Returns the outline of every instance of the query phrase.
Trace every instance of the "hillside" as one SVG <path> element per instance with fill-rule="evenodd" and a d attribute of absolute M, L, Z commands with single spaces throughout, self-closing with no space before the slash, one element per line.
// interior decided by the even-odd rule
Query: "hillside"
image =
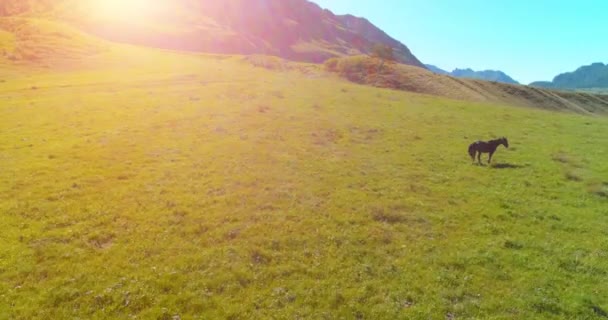
<path fill-rule="evenodd" d="M 15 17 L 0 17 L 0 64 L 11 65 L 36 65 L 40 67 L 61 64 L 76 65 L 85 58 L 99 54 L 108 50 L 109 44 L 65 24 L 53 22 L 42 19 Z"/>
<path fill-rule="evenodd" d="M 456 69 L 451 72 L 444 70 L 433 65 L 426 64 L 427 69 L 435 73 L 445 75 L 449 75 L 460 78 L 476 79 L 481 80 L 492 81 L 510 84 L 520 84 L 502 71 L 492 70 L 475 71 L 469 68 L 463 69 Z"/>
<path fill-rule="evenodd" d="M 374 44 L 381 43 L 392 47 L 399 62 L 425 68 L 405 45 L 392 38 L 365 19 L 347 15 L 336 15 L 307 0 L 228 0 L 219 2 L 210 0 L 159 0 L 152 2 L 133 1 L 125 2 L 110 0 L 105 4 L 101 1 L 57 0 L 6 0 L 0 7 L 0 14 L 33 14 L 53 17 L 70 22 L 81 29 L 108 40 L 167 49 L 229 54 L 270 54 L 298 61 L 321 62 L 330 57 L 370 53 Z"/>
<path fill-rule="evenodd" d="M 359 57 L 349 57 L 329 60 L 325 64 L 327 70 L 337 73 L 354 82 L 381 87 L 391 88 L 470 101 L 490 102 L 560 111 L 566 111 L 589 114 L 594 113 L 603 114 L 608 113 L 608 95 L 593 94 L 582 92 L 567 92 L 550 90 L 525 86 L 469 79 L 463 79 L 445 75 L 436 74 L 431 71 L 400 64 L 390 64 L 381 66 L 380 62 L 371 58 L 361 56 Z"/>
<path fill-rule="evenodd" d="M 373 59 L 359 56 L 331 60 L 336 66 L 329 71 L 341 73 L 351 80 L 360 83 L 383 87 L 395 88 L 409 91 L 465 100 L 497 103 L 582 113 L 606 113 L 608 98 L 601 89 L 591 89 L 579 92 L 565 92 L 483 81 L 457 78 L 435 74 L 425 69 L 399 64 L 388 64 L 381 73 L 377 73 L 378 62 Z M 0 66 L 24 65 L 40 68 L 50 68 L 59 66 L 72 68 L 91 63 L 98 56 L 106 57 L 125 49 L 115 44 L 95 37 L 85 33 L 70 25 L 45 19 L 31 18 L 27 16 L 0 17 L 0 39 L 4 39 L 0 47 Z M 273 59 L 262 58 L 260 64 L 265 65 L 269 60 L 272 68 L 277 64 Z M 290 64 L 277 58 L 279 69 L 284 69 Z M 306 68 L 310 70 L 320 68 L 312 65 Z"/>
<path fill-rule="evenodd" d="M 604 89 L 605 92 L 608 88 L 608 65 L 604 65 L 603 63 L 594 63 L 587 66 L 583 66 L 574 71 L 561 74 L 556 76 L 551 82 L 543 81 L 534 82 L 530 84 L 531 86 L 547 88 L 566 89 L 588 89 L 593 90 Z"/>

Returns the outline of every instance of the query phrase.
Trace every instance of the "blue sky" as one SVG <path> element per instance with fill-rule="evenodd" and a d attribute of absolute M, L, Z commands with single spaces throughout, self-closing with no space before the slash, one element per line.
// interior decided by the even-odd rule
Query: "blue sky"
<path fill-rule="evenodd" d="M 523 84 L 539 80 L 550 80 L 559 73 L 572 71 L 581 66 L 596 62 L 608 63 L 608 1 L 602 0 L 552 0 L 459 0 L 312 0 L 337 14 L 350 13 L 357 16 L 363 16 L 395 38 L 406 44 L 423 63 L 433 64 L 450 71 L 454 68 L 470 67 L 476 70 L 492 69 L 501 70 Z"/>

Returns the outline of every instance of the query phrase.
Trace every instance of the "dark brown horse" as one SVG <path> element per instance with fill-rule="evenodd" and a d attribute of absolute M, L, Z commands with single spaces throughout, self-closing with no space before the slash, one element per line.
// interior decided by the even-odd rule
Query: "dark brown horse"
<path fill-rule="evenodd" d="M 469 154 L 471 157 L 473 162 L 475 162 L 475 157 L 477 154 L 478 163 L 481 164 L 481 160 L 480 158 L 482 153 L 489 153 L 488 163 L 490 163 L 493 155 L 499 145 L 504 145 L 507 149 L 509 146 L 507 138 L 504 137 L 499 139 L 487 141 L 488 142 L 481 141 L 477 141 L 471 144 L 468 149 Z"/>

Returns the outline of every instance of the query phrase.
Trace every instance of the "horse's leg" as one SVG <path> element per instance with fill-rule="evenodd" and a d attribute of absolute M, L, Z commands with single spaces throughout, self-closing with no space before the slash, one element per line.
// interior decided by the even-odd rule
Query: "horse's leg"
<path fill-rule="evenodd" d="M 481 166 L 482 164 L 481 159 L 480 159 L 482 152 L 480 151 L 479 150 L 477 156 L 478 162 Z"/>
<path fill-rule="evenodd" d="M 491 162 L 492 157 L 494 152 L 490 152 L 489 155 L 488 164 L 492 163 Z"/>

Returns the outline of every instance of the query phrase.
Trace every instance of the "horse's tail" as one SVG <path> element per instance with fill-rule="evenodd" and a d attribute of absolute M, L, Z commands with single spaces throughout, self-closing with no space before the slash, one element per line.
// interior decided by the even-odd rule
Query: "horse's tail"
<path fill-rule="evenodd" d="M 474 160 L 476 151 L 475 147 L 475 143 L 473 143 L 469 146 L 468 151 L 468 152 L 471 158 Z"/>

